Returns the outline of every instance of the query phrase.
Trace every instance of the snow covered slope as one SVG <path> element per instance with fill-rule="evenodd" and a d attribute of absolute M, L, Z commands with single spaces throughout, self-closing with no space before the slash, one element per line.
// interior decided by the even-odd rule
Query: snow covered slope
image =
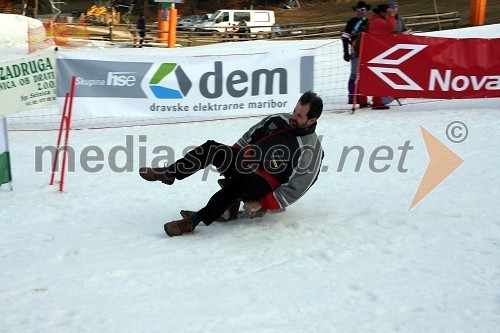
<path fill-rule="evenodd" d="M 258 119 L 250 119 L 103 130 L 74 130 L 69 142 L 77 155 L 76 171 L 68 174 L 65 194 L 47 185 L 50 177 L 50 156 L 36 157 L 36 148 L 56 144 L 57 132 L 9 132 L 15 191 L 0 187 L 1 218 L 0 249 L 0 326 L 2 332 L 332 332 L 346 333 L 373 332 L 431 332 L 496 333 L 500 324 L 500 223 L 498 203 L 500 184 L 498 178 L 500 113 L 497 100 L 476 101 L 446 101 L 391 108 L 387 111 L 359 111 L 355 115 L 323 114 L 317 130 L 322 136 L 326 155 L 323 165 L 327 167 L 309 192 L 286 212 L 257 219 L 200 225 L 193 234 L 169 239 L 163 232 L 163 223 L 179 218 L 179 209 L 200 209 L 217 187 L 217 173 L 199 174 L 170 186 L 142 181 L 137 173 L 138 167 L 165 153 L 153 154 L 153 148 L 168 145 L 179 158 L 184 148 L 212 139 L 231 144 Z M 407 210 L 429 161 L 419 126 L 424 127 L 462 158 L 465 162 L 411 211 Z M 446 127 L 454 121 L 461 121 L 468 127 L 468 139 L 456 145 L 447 140 Z M 386 172 L 371 171 L 368 156 L 379 146 L 388 146 L 394 153 L 392 160 L 375 161 L 374 168 L 390 165 Z M 87 167 L 103 166 L 100 172 L 89 172 L 82 169 L 80 157 L 84 148 L 103 151 L 102 162 L 89 162 Z M 347 158 L 342 171 L 338 171 L 344 147 L 361 146 L 366 151 L 359 172 L 355 172 L 356 154 Z M 409 151 L 400 169 L 400 146 L 409 140 L 413 150 Z M 113 147 L 128 146 L 128 160 L 124 151 L 113 151 Z M 129 165 L 131 172 L 116 172 Z"/>
<path fill-rule="evenodd" d="M 354 115 L 326 113 L 319 120 L 318 133 L 322 134 L 325 151 L 324 171 L 309 192 L 286 212 L 257 219 L 200 225 L 193 234 L 169 239 L 163 232 L 163 223 L 179 218 L 179 209 L 199 209 L 217 188 L 215 172 L 201 173 L 170 186 L 145 182 L 136 174 L 139 166 L 150 164 L 156 157 L 180 158 L 185 148 L 212 139 L 232 145 L 258 118 L 185 124 L 100 130 L 82 130 L 71 133 L 70 144 L 75 153 L 75 172 L 68 173 L 64 194 L 48 186 L 51 160 L 48 152 L 37 157 L 37 149 L 56 144 L 57 132 L 9 132 L 14 184 L 12 193 L 7 186 L 0 187 L 0 332 L 227 332 L 424 333 L 442 332 L 465 333 L 497 333 L 500 326 L 500 243 L 499 192 L 500 141 L 498 134 L 500 114 L 498 99 L 486 100 L 439 101 L 393 107 L 387 111 L 359 111 Z M 464 160 L 463 164 L 409 212 L 408 208 L 430 161 L 419 126 L 427 130 Z M 450 36 L 486 37 L 481 29 L 499 28 L 495 25 L 456 32 Z M 356 173 L 357 154 L 343 158 L 343 149 L 358 145 L 365 154 Z M 451 124 L 458 121 L 467 126 L 453 132 L 467 138 L 459 144 L 449 141 Z M 370 155 L 379 148 L 393 152 L 392 159 L 370 162 Z M 100 161 L 81 162 L 86 151 Z M 403 159 L 401 147 L 407 143 L 412 147 Z M 386 172 L 376 171 L 389 165 Z"/>

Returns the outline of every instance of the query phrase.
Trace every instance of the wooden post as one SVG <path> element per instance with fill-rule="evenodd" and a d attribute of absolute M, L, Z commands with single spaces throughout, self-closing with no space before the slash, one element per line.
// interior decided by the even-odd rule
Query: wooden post
<path fill-rule="evenodd" d="M 436 0 L 433 0 L 434 7 L 437 20 L 438 28 L 440 30 L 442 30 L 441 22 L 440 19 L 437 5 Z"/>

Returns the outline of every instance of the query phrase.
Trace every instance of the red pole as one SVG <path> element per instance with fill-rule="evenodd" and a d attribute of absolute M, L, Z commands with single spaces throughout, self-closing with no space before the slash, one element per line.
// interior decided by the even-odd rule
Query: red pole
<path fill-rule="evenodd" d="M 66 93 L 65 98 L 62 116 L 60 126 L 57 142 L 56 150 L 53 162 L 52 169 L 51 177 L 49 185 L 53 185 L 55 174 L 56 168 L 58 161 L 58 156 L 60 144 L 62 136 L 63 127 L 67 111 L 67 105 L 69 97 L 69 93 Z"/>
<path fill-rule="evenodd" d="M 76 78 L 75 76 L 72 77 L 71 88 L 69 98 L 69 103 L 68 114 L 66 118 L 65 117 L 66 123 L 66 130 L 63 159 L 62 163 L 60 188 L 59 189 L 61 193 L 63 191 L 64 183 L 64 179 L 66 166 L 67 154 L 67 150 L 69 138 L 69 134 L 71 127 L 71 119 L 73 103 L 74 94 Z"/>

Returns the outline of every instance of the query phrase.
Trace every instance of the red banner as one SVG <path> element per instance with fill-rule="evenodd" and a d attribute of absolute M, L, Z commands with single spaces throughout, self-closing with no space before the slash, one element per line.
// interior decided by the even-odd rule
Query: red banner
<path fill-rule="evenodd" d="M 359 66 L 360 79 L 359 84 L 359 94 L 371 96 L 378 96 L 440 98 L 439 99 L 500 97 L 500 38 L 490 39 L 470 38 L 464 39 L 429 37 L 406 35 L 397 35 L 363 34 L 363 44 Z"/>

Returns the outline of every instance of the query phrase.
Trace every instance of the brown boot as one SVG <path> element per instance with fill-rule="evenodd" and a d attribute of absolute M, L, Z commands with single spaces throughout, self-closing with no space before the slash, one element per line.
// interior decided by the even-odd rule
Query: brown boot
<path fill-rule="evenodd" d="M 192 232 L 194 229 L 193 223 L 191 219 L 192 218 L 183 218 L 185 219 L 173 221 L 165 224 L 164 229 L 167 235 L 171 237 L 174 236 L 179 236 L 183 234 L 183 233 Z"/>
<path fill-rule="evenodd" d="M 175 179 L 174 177 L 168 176 L 167 177 L 166 171 L 167 173 L 167 168 L 163 167 L 153 168 L 147 167 L 143 167 L 139 169 L 139 173 L 142 178 L 148 181 L 160 181 L 165 184 L 170 185 L 174 183 Z"/>

